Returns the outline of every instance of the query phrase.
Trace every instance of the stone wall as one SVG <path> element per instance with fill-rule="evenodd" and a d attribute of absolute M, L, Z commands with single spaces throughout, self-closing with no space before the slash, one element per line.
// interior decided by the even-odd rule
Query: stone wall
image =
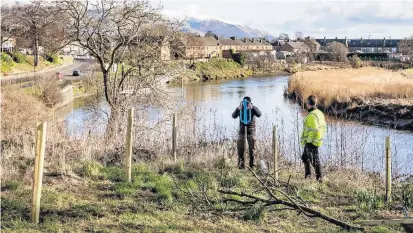
<path fill-rule="evenodd" d="M 56 108 L 60 108 L 74 101 L 74 98 L 73 85 L 70 84 L 65 86 L 61 89 L 62 97 L 62 102 L 57 105 Z"/>

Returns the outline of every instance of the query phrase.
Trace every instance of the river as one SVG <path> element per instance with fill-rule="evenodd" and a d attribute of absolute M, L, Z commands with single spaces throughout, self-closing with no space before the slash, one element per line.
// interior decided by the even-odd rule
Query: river
<path fill-rule="evenodd" d="M 211 81 L 186 85 L 183 90 L 179 87 L 171 87 L 167 88 L 174 96 L 181 95 L 184 103 L 197 104 L 196 115 L 202 120 L 204 125 L 218 124 L 222 134 L 229 138 L 235 136 L 239 121 L 231 118 L 231 114 L 240 103 L 244 96 L 250 96 L 253 104 L 262 111 L 263 116 L 257 120 L 257 137 L 264 143 L 271 143 L 271 134 L 272 126 L 276 124 L 280 142 L 280 153 L 292 161 L 299 163 L 302 149 L 299 145 L 297 135 L 301 132 L 303 119 L 306 113 L 294 102 L 284 98 L 283 93 L 288 84 L 288 76 L 278 76 L 274 77 L 255 77 L 237 80 Z M 321 159 L 323 163 L 346 167 L 357 166 L 364 170 L 383 172 L 384 168 L 384 145 L 385 137 L 390 136 L 392 143 L 392 150 L 393 176 L 397 177 L 402 174 L 413 174 L 413 133 L 393 130 L 380 127 L 363 125 L 361 123 L 327 117 L 328 123 L 328 132 L 321 151 Z M 107 110 L 108 108 L 103 99 L 95 104 L 84 100 L 78 100 L 59 111 L 58 116 L 66 120 L 69 131 L 79 131 L 88 122 L 103 130 L 106 119 L 96 119 L 93 115 L 91 109 Z M 162 113 L 154 108 L 151 114 L 156 118 L 162 118 Z"/>

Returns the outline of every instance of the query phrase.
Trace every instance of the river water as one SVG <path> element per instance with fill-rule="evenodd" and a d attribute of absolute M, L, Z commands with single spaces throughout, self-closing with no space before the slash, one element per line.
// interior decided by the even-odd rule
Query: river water
<path fill-rule="evenodd" d="M 302 149 L 298 142 L 298 136 L 302 129 L 302 121 L 306 113 L 294 102 L 284 98 L 283 93 L 288 84 L 288 76 L 278 76 L 274 77 L 255 77 L 238 80 L 212 81 L 187 85 L 183 89 L 175 87 L 166 88 L 172 95 L 181 96 L 184 103 L 188 103 L 197 105 L 196 115 L 202 120 L 204 125 L 218 124 L 222 135 L 229 138 L 235 137 L 239 121 L 231 118 L 231 114 L 240 103 L 244 96 L 250 96 L 253 104 L 262 111 L 263 116 L 257 120 L 257 135 L 259 142 L 270 144 L 272 127 L 276 124 L 280 146 L 280 154 L 294 162 L 299 163 Z M 393 175 L 396 177 L 403 174 L 413 174 L 413 133 L 393 130 L 380 127 L 364 125 L 356 122 L 327 117 L 328 125 L 327 135 L 321 150 L 321 161 L 334 166 L 351 167 L 356 166 L 364 170 L 376 171 L 380 172 L 384 171 L 384 143 L 387 136 L 391 137 L 392 145 L 392 151 Z M 104 129 L 105 118 L 97 119 L 91 113 L 97 110 L 107 110 L 108 108 L 103 99 L 101 101 L 92 103 L 85 100 L 77 100 L 72 104 L 60 110 L 58 116 L 66 121 L 69 131 L 78 131 L 88 122 L 94 124 L 96 128 Z M 152 109 L 153 118 L 163 118 L 162 113 L 156 109 Z"/>

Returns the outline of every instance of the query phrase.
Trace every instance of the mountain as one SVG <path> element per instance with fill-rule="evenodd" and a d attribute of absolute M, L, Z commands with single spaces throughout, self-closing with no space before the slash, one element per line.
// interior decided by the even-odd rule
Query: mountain
<path fill-rule="evenodd" d="M 224 22 L 216 19 L 200 19 L 192 17 L 187 19 L 184 28 L 185 31 L 191 32 L 203 35 L 209 31 L 213 32 L 219 36 L 222 36 L 228 38 L 234 36 L 241 38 L 245 37 L 250 38 L 266 37 L 270 40 L 273 39 L 273 36 L 266 32 L 251 28 L 251 27 Z"/>

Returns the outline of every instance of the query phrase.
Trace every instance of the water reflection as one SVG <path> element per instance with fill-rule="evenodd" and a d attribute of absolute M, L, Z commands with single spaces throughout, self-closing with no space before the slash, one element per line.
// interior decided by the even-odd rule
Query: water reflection
<path fill-rule="evenodd" d="M 217 133 L 212 131 L 217 130 L 217 124 L 221 133 L 227 138 L 234 138 L 239 124 L 238 120 L 232 119 L 231 114 L 240 103 L 244 96 L 250 96 L 253 104 L 257 106 L 262 112 L 263 116 L 257 120 L 257 137 L 264 143 L 270 143 L 272 125 L 277 125 L 280 139 L 280 154 L 299 164 L 302 148 L 299 144 L 299 137 L 302 127 L 302 121 L 305 116 L 306 112 L 299 108 L 297 104 L 283 97 L 284 91 L 288 83 L 288 76 L 279 76 L 277 77 L 261 77 L 238 80 L 213 81 L 205 83 L 190 84 L 184 87 L 184 92 L 179 88 L 168 88 L 170 92 L 177 96 L 184 96 L 184 102 L 197 105 L 196 114 L 201 121 L 204 128 L 199 127 L 195 131 L 209 131 L 209 139 L 216 139 Z M 321 151 L 323 163 L 344 166 L 355 166 L 369 170 L 383 171 L 384 161 L 384 140 L 386 136 L 392 137 L 392 148 L 394 173 L 406 173 L 413 174 L 413 133 L 404 132 L 371 126 L 362 125 L 356 122 L 338 120 L 327 116 L 328 123 L 326 139 Z M 92 102 L 86 99 L 77 101 L 66 109 L 61 110 L 60 117 L 66 119 L 70 131 L 79 133 L 86 124 L 92 124 L 96 128 L 104 129 L 106 118 L 96 119 L 93 113 L 97 110 L 103 110 L 108 111 L 108 107 L 103 99 L 97 103 Z M 156 109 L 152 109 L 146 119 L 151 119 L 151 124 L 167 117 L 166 113 Z M 263 154 L 268 154 L 268 151 L 259 151 Z"/>

